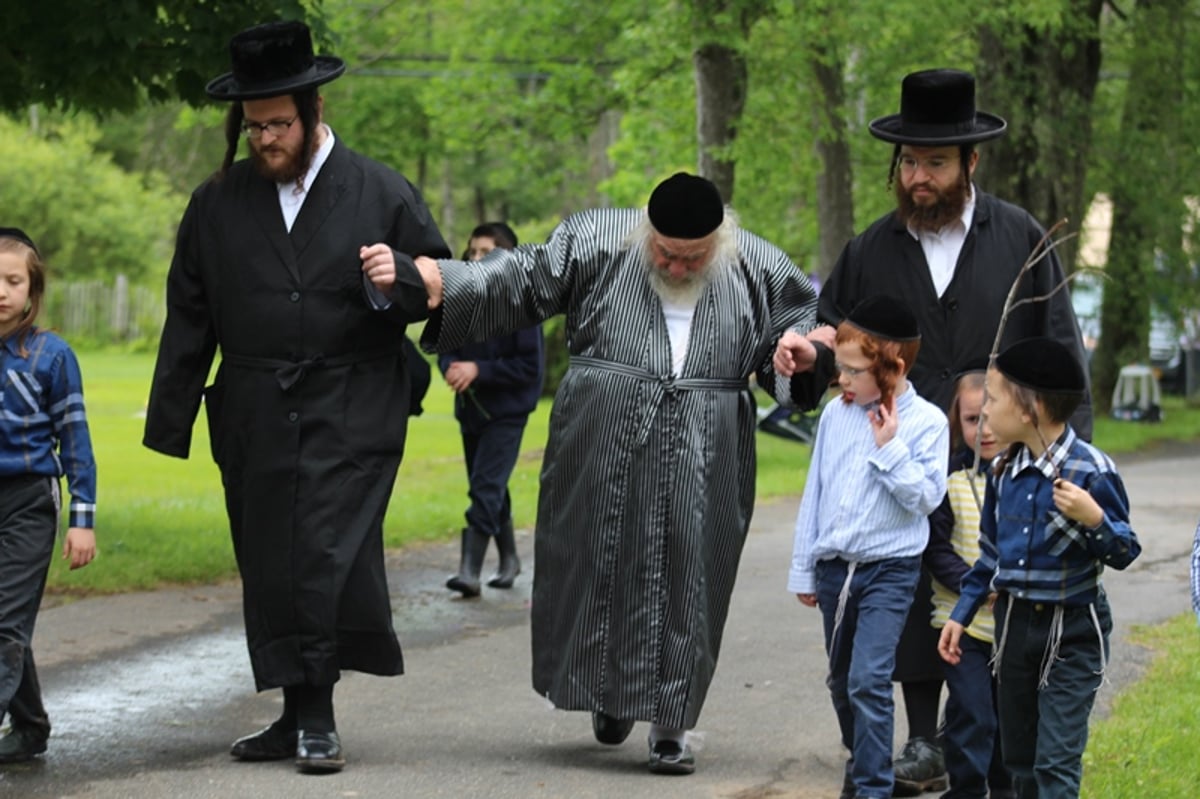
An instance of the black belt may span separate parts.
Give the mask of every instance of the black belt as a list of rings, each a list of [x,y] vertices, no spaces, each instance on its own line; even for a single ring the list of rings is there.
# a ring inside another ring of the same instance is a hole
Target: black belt
[[[339,367],[401,354],[402,348],[398,347],[380,348],[328,357],[319,353],[300,360],[291,360],[241,355],[233,353],[222,353],[222,362],[237,367],[274,372],[275,377],[281,389],[286,392],[303,380],[310,370]]]

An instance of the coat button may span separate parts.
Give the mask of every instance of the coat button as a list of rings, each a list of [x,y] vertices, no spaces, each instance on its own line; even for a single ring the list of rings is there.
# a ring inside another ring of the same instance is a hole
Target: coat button
[[[293,302],[298,302],[300,298],[300,293],[296,291],[293,291],[290,296],[290,300]]]
[[[299,414],[294,411],[293,412],[289,412],[288,416],[288,420],[292,422],[297,421]]]

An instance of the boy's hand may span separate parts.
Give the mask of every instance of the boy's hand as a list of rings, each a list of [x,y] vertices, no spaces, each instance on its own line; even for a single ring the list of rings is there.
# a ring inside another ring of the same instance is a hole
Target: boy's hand
[[[887,405],[881,404],[868,413],[877,447],[881,448],[893,439],[898,429],[898,417],[895,412],[894,399]]]
[[[88,565],[94,558],[96,554],[96,548],[94,532],[92,529],[74,527],[69,529],[66,535],[62,552],[62,558],[70,561],[70,569],[74,570]]]
[[[797,593],[796,596],[801,603],[808,607],[817,607],[817,598],[816,594]]]
[[[963,631],[963,625],[950,619],[942,630],[938,644],[938,653],[946,662],[952,665],[957,665],[961,657],[960,639]]]
[[[1083,488],[1067,480],[1059,478],[1054,481],[1053,494],[1053,501],[1056,506],[1065,516],[1090,528],[1095,528],[1103,522],[1104,515],[1102,509],[1090,494]]]

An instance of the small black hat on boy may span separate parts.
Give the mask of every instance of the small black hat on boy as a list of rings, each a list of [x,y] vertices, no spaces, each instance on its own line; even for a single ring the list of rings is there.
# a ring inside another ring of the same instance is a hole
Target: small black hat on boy
[[[1083,393],[1086,389],[1086,378],[1080,362],[1070,350],[1058,340],[1047,337],[1032,337],[1017,341],[998,355],[994,367],[1013,383],[1038,391],[1053,393]]]
[[[909,309],[899,300],[881,295],[874,295],[866,298],[856,305],[846,317],[846,321],[868,334],[881,339],[900,342],[915,341],[921,338],[918,322]]]
[[[17,240],[28,246],[40,257],[40,254],[37,247],[31,238],[21,229],[14,227],[0,227],[0,237],[5,237]]]

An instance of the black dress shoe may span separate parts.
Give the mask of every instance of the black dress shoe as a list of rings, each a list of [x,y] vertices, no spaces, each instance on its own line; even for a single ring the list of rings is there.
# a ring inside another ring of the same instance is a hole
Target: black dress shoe
[[[600,712],[592,712],[592,720],[594,736],[598,742],[609,745],[618,745],[624,742],[633,728],[635,721],[630,719],[619,719]]]
[[[298,734],[296,730],[272,724],[256,733],[237,739],[230,748],[230,755],[239,760],[249,762],[287,759],[296,755]]]
[[[15,763],[29,761],[47,750],[47,737],[42,731],[19,726],[15,726],[0,739],[0,763]]]
[[[337,731],[321,732],[312,732],[300,731],[298,742],[295,752],[295,764],[298,772],[312,774],[329,773],[341,771],[345,764],[345,760]]]
[[[648,768],[652,773],[666,775],[685,775],[692,774],[695,769],[695,758],[690,748],[686,743],[682,743],[672,740],[661,740],[650,746]]]

